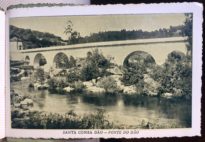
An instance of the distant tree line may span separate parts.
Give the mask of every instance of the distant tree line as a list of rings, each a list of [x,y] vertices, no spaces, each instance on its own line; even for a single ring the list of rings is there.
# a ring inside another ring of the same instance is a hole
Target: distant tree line
[[[104,31],[96,33],[93,33],[88,36],[82,37],[78,31],[73,29],[73,23],[70,21],[68,21],[64,33],[68,36],[68,40],[64,40],[60,37],[56,36],[53,34],[36,31],[34,31],[30,29],[24,29],[16,27],[11,25],[10,28],[10,39],[14,38],[15,36],[19,40],[23,42],[23,45],[24,49],[38,48],[62,45],[66,45],[84,43],[96,42],[113,41],[126,40],[143,39],[154,38],[173,37],[182,36],[186,35],[189,30],[190,29],[186,29],[183,27],[188,27],[183,25],[175,26],[170,26],[170,28],[163,28],[161,29],[148,32],[149,31],[143,31],[142,29],[134,30],[129,30],[123,29],[119,31]]]
[[[94,33],[89,36],[81,37],[79,33],[75,33],[75,35],[78,35],[74,38],[73,36],[72,38],[69,42],[70,44],[83,43],[95,42],[112,41],[124,40],[141,39],[154,38],[171,37],[182,36],[182,31],[181,33],[182,26],[178,26],[174,27],[171,26],[169,29],[165,29],[165,28],[149,32],[147,31],[138,30],[134,30],[128,31],[130,30],[123,29],[119,31],[109,31]]]
[[[82,37],[79,32],[73,29],[73,25],[72,21],[68,20],[67,23],[67,25],[64,32],[68,37],[67,44],[71,44],[86,43],[95,42],[114,41],[125,40],[140,39],[155,38],[172,37],[183,36],[184,34],[184,25],[175,26],[171,26],[168,29],[164,28],[161,29],[148,32],[149,31],[143,31],[142,29],[136,30],[129,30],[123,29],[119,31],[106,31],[95,33],[93,33],[88,36]]]

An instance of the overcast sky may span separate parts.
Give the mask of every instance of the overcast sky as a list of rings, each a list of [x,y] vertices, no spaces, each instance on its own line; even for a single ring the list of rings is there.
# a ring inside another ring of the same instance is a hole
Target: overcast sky
[[[174,26],[183,25],[185,18],[184,14],[154,14],[138,15],[134,14],[136,15],[117,15],[95,16],[81,16],[47,17],[36,17],[16,18],[10,19],[10,24],[21,28],[35,30],[43,32],[48,32],[54,34],[63,38],[63,39],[67,39],[67,37],[64,33],[64,30],[66,26],[66,21],[71,20],[73,24],[73,29],[77,31],[82,35],[80,36],[86,36],[91,34],[92,33],[96,33],[100,31],[118,31],[122,29],[131,30],[136,30],[141,29],[144,31],[152,31],[157,30],[161,28],[169,28],[170,26]]]

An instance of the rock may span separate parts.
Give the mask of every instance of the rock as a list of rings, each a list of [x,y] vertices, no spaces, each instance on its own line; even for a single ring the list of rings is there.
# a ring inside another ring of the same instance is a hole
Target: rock
[[[92,79],[92,83],[95,84],[97,83],[97,79]]]
[[[36,88],[39,90],[44,90],[48,88],[49,87],[48,84],[35,83],[34,86]]]
[[[164,93],[163,92],[162,97],[169,98],[173,97],[174,95],[171,93]]]
[[[182,92],[182,90],[181,89],[173,88],[174,92],[175,97],[176,96],[180,96],[179,97],[183,95]]]
[[[83,86],[84,85],[87,87],[93,86],[93,83],[90,81],[87,81],[83,82]]]
[[[160,85],[157,81],[153,80],[149,75],[145,74],[144,75],[144,92],[148,93],[146,94],[152,96],[156,96],[158,93],[158,89]]]
[[[135,86],[131,85],[132,86],[124,86],[123,89],[123,93],[129,94],[133,94],[137,92],[136,91]]]
[[[107,71],[115,75],[122,75],[122,72],[120,68],[119,70],[119,66],[118,68],[117,66],[113,68],[109,68],[105,71]]]
[[[90,86],[86,88],[86,90],[94,93],[102,93],[106,91],[102,88],[95,86]]]
[[[21,107],[23,105],[28,105],[26,106],[33,105],[33,100],[28,98],[27,98],[22,101],[20,103]]]
[[[70,92],[75,89],[73,88],[72,88],[68,86],[68,87],[63,88],[63,90],[69,93]]]
[[[29,79],[29,77],[21,77],[21,80],[25,80]]]
[[[21,104],[19,103],[15,103],[14,106],[16,108],[20,108]]]

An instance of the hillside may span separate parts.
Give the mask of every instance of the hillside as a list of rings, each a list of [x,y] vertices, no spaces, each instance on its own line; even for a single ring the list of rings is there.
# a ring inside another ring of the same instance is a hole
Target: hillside
[[[38,48],[41,47],[47,47],[61,45],[65,45],[65,42],[59,37],[53,34],[36,31],[32,31],[34,30],[20,28],[10,25],[10,40],[14,38],[18,38],[18,40],[22,41],[24,49]]]

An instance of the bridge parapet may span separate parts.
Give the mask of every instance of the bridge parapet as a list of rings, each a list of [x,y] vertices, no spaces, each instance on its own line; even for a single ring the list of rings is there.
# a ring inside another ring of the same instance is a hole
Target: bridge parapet
[[[54,67],[54,58],[60,53],[64,53],[67,57],[72,56],[75,58],[84,58],[88,55],[86,54],[96,48],[101,52],[102,52],[104,56],[108,57],[113,57],[114,61],[113,62],[119,65],[123,65],[123,63],[126,57],[131,53],[137,51],[143,51],[151,55],[154,59],[156,63],[156,64],[160,65],[164,63],[166,59],[168,54],[175,50],[182,52],[186,55],[186,46],[187,38],[185,37],[176,37],[172,38],[159,38],[151,39],[135,40],[113,41],[105,42],[89,43],[70,45],[65,46],[61,46],[42,48],[23,50],[19,51],[23,54],[24,58],[26,57],[30,59],[30,65],[34,65],[34,62],[35,58],[38,54],[42,54],[45,58],[47,62],[47,64],[43,67],[49,69],[50,67]]]
[[[47,47],[31,49],[20,50],[20,52],[24,53],[35,52],[42,52],[56,50],[71,50],[85,48],[103,47],[118,46],[134,45],[145,44],[151,44],[162,43],[179,42],[183,42],[187,41],[187,37],[173,37],[169,38],[161,38],[143,39],[131,40],[113,41],[99,42],[89,43],[77,44],[71,45],[59,46]]]

